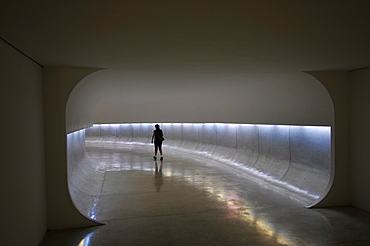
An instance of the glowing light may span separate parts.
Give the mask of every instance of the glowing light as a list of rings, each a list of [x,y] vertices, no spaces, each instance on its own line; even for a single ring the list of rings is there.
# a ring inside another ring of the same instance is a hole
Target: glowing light
[[[288,125],[281,125],[259,124],[252,124],[230,123],[212,123],[208,122],[206,123],[158,123],[160,125],[165,126],[202,126],[200,125],[207,126],[215,126],[215,125],[219,126],[240,127],[252,127],[273,128],[295,128],[310,129],[320,131],[324,131],[326,132],[331,131],[331,126],[310,126]],[[93,124],[93,127],[107,127],[128,126],[153,126],[157,123],[116,123],[114,124]]]
[[[255,125],[262,128],[275,128],[278,126],[276,125]]]
[[[276,127],[283,128],[289,128],[292,126],[286,125],[276,125]]]

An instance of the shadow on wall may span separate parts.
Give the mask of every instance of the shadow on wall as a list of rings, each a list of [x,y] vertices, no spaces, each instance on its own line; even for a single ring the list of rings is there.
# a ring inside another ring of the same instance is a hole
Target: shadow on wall
[[[294,126],[204,123],[200,124],[180,123],[165,123],[160,126],[165,131],[166,144],[168,148],[175,148],[223,161],[237,168],[242,169],[268,181],[272,185],[287,189],[307,202],[307,206],[312,204],[323,195],[329,183],[331,168],[331,127],[319,126]],[[82,214],[94,220],[94,210],[96,201],[100,195],[104,172],[98,170],[99,164],[96,160],[89,158],[85,151],[85,130],[86,132],[86,140],[93,141],[101,141],[139,143],[150,143],[153,124],[144,123],[140,124],[119,124],[99,125],[73,133],[68,134],[68,162],[69,188],[73,201]],[[81,208],[89,208],[88,211],[81,211]]]

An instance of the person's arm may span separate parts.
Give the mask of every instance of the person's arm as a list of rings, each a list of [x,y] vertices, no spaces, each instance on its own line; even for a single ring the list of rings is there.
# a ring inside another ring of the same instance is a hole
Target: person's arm
[[[154,132],[153,130],[152,140],[151,138],[151,143],[153,143],[154,138],[155,134],[154,136]]]

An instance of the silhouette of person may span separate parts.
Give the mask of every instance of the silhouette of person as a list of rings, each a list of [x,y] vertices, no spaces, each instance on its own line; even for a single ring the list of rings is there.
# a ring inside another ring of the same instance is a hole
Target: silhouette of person
[[[160,192],[160,190],[163,185],[163,181],[162,166],[162,162],[159,168],[158,170],[158,165],[156,160],[155,162],[155,169],[154,184],[156,188],[157,193],[158,192]]]
[[[155,142],[154,143],[155,152],[153,157],[155,161],[157,158],[157,153],[159,149],[160,155],[160,159],[162,162],[163,158],[162,147],[162,143],[164,140],[163,136],[163,132],[158,124],[155,125],[155,129],[153,132],[151,143]]]

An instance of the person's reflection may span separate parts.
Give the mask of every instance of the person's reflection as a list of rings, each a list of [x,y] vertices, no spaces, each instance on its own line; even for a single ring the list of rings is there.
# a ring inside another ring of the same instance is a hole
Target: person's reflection
[[[155,171],[154,182],[156,189],[157,192],[160,192],[160,190],[163,184],[163,180],[162,167],[163,162],[161,161],[159,169],[158,168],[158,164],[156,160],[155,162]]]

